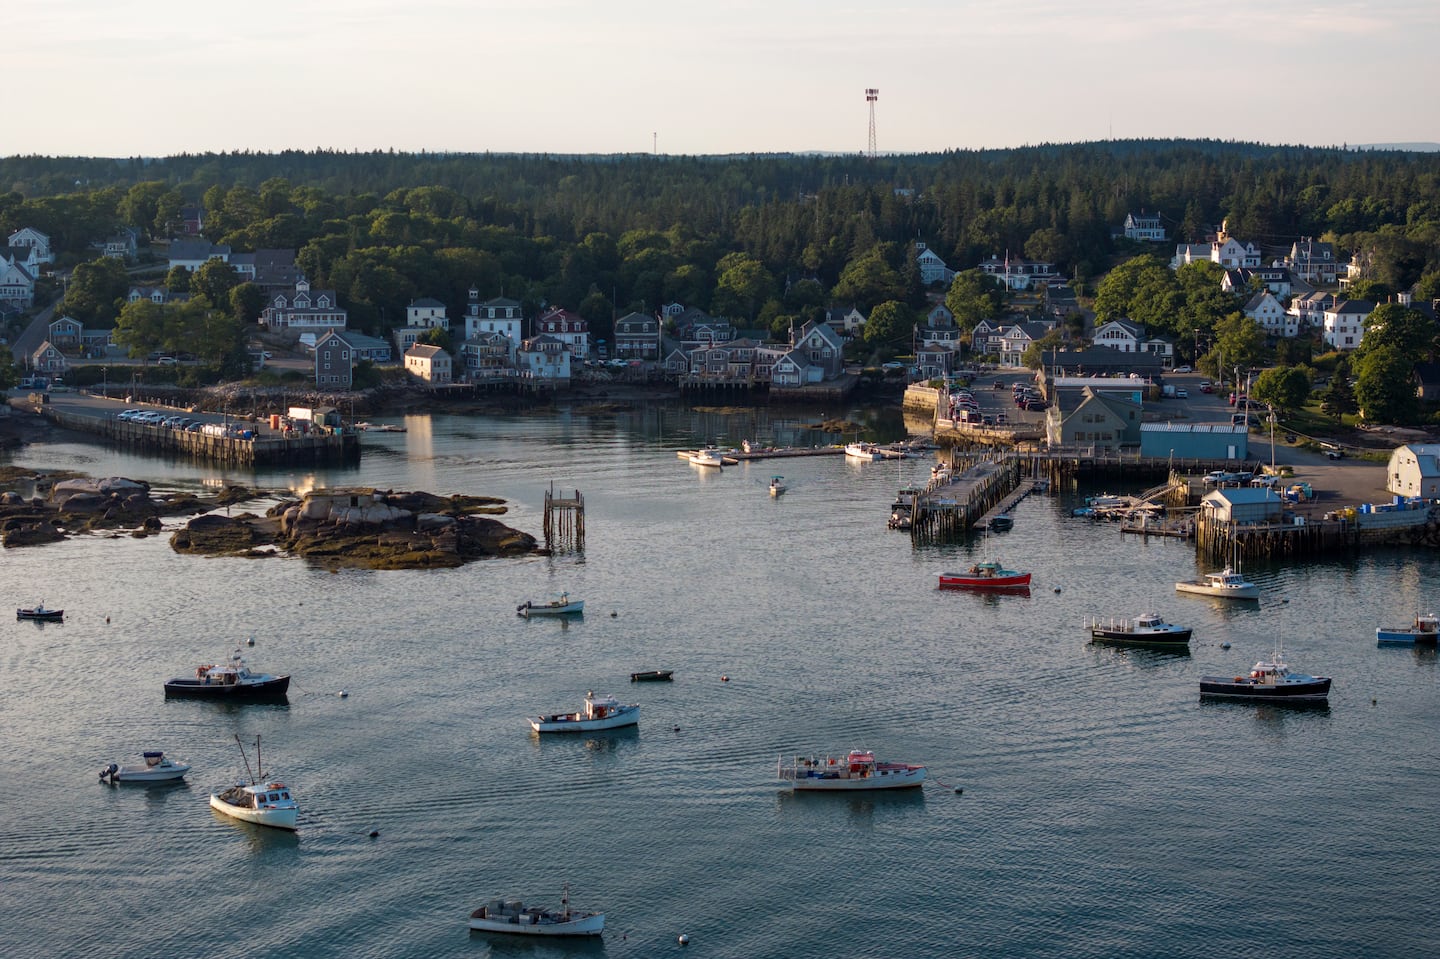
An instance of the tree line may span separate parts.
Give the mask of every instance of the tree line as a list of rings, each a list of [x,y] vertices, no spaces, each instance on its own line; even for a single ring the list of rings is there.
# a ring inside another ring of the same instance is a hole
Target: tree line
[[[185,206],[203,207],[205,238],[243,250],[292,247],[314,288],[335,289],[359,330],[379,335],[402,323],[406,303],[431,295],[459,314],[470,290],[519,300],[531,316],[544,305],[563,305],[587,317],[597,337],[608,338],[614,316],[675,301],[733,319],[738,325],[778,331],[820,315],[825,305],[854,305],[883,319],[869,336],[876,348],[904,349],[927,297],[915,267],[914,243],[921,240],[959,271],[995,254],[1047,260],[1088,293],[1113,266],[1149,249],[1114,236],[1128,212],[1158,212],[1175,242],[1196,241],[1223,220],[1232,234],[1278,255],[1300,236],[1328,239],[1365,262],[1372,296],[1414,288],[1422,297],[1440,296],[1440,155],[1168,139],[889,156],[748,155],[726,157],[499,155],[334,151],[204,154],[129,159],[0,157],[0,230],[33,226],[50,235],[64,267],[94,259],[90,244],[128,225],[153,238],[171,235]],[[1185,337],[1228,316],[1200,270],[1171,276],[1176,288],[1154,289],[1155,263],[1131,271],[1146,325]],[[121,304],[102,293],[91,301],[67,298],[66,308],[91,324],[117,321]],[[967,279],[961,300],[983,315],[994,307]],[[246,306],[225,302],[210,306],[243,318]]]

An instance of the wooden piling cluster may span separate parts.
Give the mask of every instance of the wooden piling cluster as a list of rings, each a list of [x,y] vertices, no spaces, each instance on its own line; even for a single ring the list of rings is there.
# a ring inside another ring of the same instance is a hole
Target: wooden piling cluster
[[[99,435],[122,447],[154,453],[186,456],[210,462],[250,467],[276,465],[319,465],[357,460],[360,454],[359,437],[353,430],[326,430],[288,436],[256,433],[250,440],[237,436],[215,436],[120,420],[112,416],[100,416],[60,411],[46,404],[40,408],[40,413],[60,427]]]
[[[583,495],[576,489],[570,499],[555,495],[553,486],[545,491],[543,528],[547,549],[564,548],[584,550],[585,512]]]

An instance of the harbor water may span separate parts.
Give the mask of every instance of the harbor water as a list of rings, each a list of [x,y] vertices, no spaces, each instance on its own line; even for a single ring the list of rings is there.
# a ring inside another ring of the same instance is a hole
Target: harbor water
[[[826,455],[702,470],[674,452],[716,442],[825,442],[803,428],[815,414],[704,413],[662,404],[618,412],[406,418],[407,433],[366,434],[361,465],[325,472],[247,472],[121,455],[77,440],[26,447],[5,462],[148,480],[158,489],[204,489],[226,481],[286,491],[341,485],[499,495],[510,503],[507,523],[540,536],[544,490],[585,494],[585,549],[421,573],[333,569],[292,559],[208,559],[174,554],[165,536],[89,535],[0,555],[0,578],[13,605],[65,607],[64,624],[6,624],[0,646],[0,723],[9,760],[0,787],[0,956],[452,957],[598,955],[645,958],[684,948],[710,959],[843,956],[1208,957],[1419,956],[1433,948],[1440,866],[1440,667],[1434,651],[1376,647],[1374,630],[1440,607],[1440,557],[1427,551],[1377,551],[1331,561],[1246,568],[1263,597],[1251,605],[1175,595],[1174,582],[1203,573],[1188,542],[1139,538],[1069,514],[1076,495],[1025,498],[1008,533],[921,548],[885,525],[896,489],[928,478],[930,459],[864,463]],[[855,795],[790,795],[775,778],[779,757],[838,755],[853,747],[930,767],[923,790]],[[601,944],[516,941],[466,930],[468,912],[497,896],[556,906],[567,881],[574,907],[608,914]],[[1199,701],[1198,676],[1242,674],[1282,642],[1291,669],[1335,678],[1328,708],[1288,708]],[[293,674],[288,705],[240,707],[163,699],[162,683],[239,649],[255,669]],[[266,777],[286,782],[302,806],[297,835],[242,824],[210,811],[208,793],[246,776],[238,745],[260,735]],[[1196,631],[1189,656],[1088,645],[1085,621],[1154,611]],[[597,735],[535,736],[526,717],[579,708],[588,690],[642,704],[639,728]],[[936,574],[989,557],[1034,574],[1028,596],[938,591]],[[157,747],[194,765],[183,785],[100,786],[98,770]],[[583,619],[522,619],[514,608],[565,592],[586,602]],[[672,668],[673,683],[630,684],[630,672]],[[771,475],[785,475],[786,495],[767,495]]]

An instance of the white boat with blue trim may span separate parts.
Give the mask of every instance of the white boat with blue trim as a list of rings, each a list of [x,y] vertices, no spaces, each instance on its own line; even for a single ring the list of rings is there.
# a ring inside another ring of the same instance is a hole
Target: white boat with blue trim
[[[1377,645],[1436,646],[1440,633],[1440,617],[1433,613],[1428,614],[1417,614],[1411,626],[1400,628],[1377,627]]]

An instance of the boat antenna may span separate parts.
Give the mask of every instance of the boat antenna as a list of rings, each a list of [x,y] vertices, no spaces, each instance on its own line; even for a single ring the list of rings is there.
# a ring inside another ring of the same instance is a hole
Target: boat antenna
[[[242,753],[242,758],[245,763],[247,769],[247,773],[250,777],[251,784],[254,785],[256,780],[250,769],[248,761],[248,755],[244,749],[243,743],[241,743],[239,735],[235,733],[234,737],[236,742]],[[258,749],[259,743],[259,738],[257,734],[257,765],[259,758],[259,753]]]
[[[562,884],[562,910],[564,918],[568,921],[570,916],[568,889],[568,881]]]

